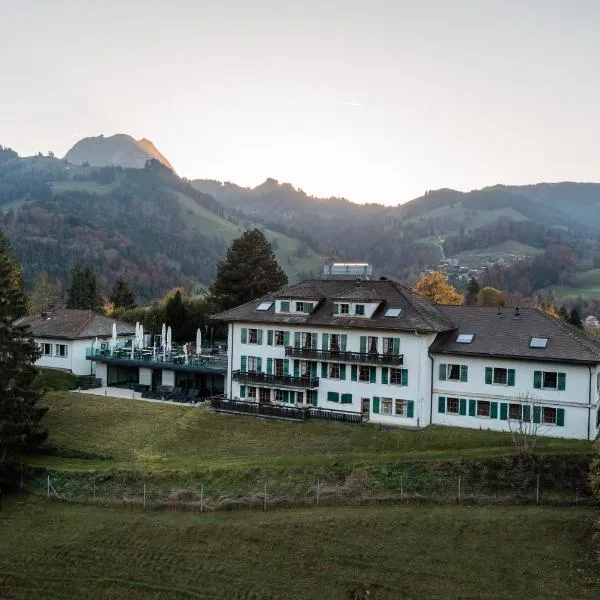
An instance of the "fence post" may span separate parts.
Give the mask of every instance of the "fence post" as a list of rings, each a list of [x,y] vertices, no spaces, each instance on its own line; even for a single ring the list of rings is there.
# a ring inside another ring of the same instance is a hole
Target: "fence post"
[[[316,504],[319,505],[320,499],[320,481],[318,478],[317,482],[316,491]]]
[[[540,484],[540,476],[541,475],[537,474],[536,481],[536,504],[539,504],[539,500]]]
[[[144,482],[143,489],[143,506],[145,509],[146,505],[146,485]]]
[[[95,505],[96,499],[96,482],[95,473],[94,471],[93,478],[93,502]]]
[[[458,479],[458,501],[460,504],[461,498],[461,477],[459,474]]]
[[[401,474],[400,479],[400,500],[402,503],[403,499],[403,477]]]
[[[201,514],[203,511],[203,494],[204,486],[205,485],[201,484],[201,491],[200,504],[200,508]]]
[[[267,484],[265,481],[264,488],[264,503],[263,510],[266,511],[267,509]]]
[[[47,480],[47,497],[51,496],[50,495],[50,477],[48,473]]]

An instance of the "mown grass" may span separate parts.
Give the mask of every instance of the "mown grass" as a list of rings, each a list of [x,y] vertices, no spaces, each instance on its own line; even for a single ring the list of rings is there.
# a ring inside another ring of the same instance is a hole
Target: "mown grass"
[[[443,507],[417,506],[338,508],[251,513],[199,514],[138,511],[56,503],[18,496],[0,514],[0,597],[9,600],[68,598],[74,600],[88,598],[147,600],[186,598],[219,599],[347,599],[351,590],[363,586],[370,591],[369,600],[396,600],[401,598],[448,599],[514,598],[541,599],[594,599],[599,597],[597,568],[587,554],[593,511],[586,509]]]
[[[444,427],[429,427],[421,431],[398,429],[381,430],[375,426],[311,421],[302,423],[281,421],[270,421],[248,417],[211,413],[205,407],[195,408],[112,398],[68,392],[47,393],[41,404],[50,408],[42,423],[49,431],[49,444],[58,448],[83,452],[111,458],[111,467],[193,470],[200,467],[243,468],[253,465],[306,465],[372,463],[388,460],[399,461],[440,460],[502,456],[513,454],[514,448],[510,435],[504,433]],[[29,459],[31,465],[70,469],[94,469],[107,462],[52,456],[36,456]],[[547,453],[592,453],[593,442],[547,438],[539,441],[539,451]]]
[[[74,389],[76,386],[77,380],[76,376],[71,373],[57,369],[45,368],[40,368],[32,384],[35,389],[44,390],[64,391]]]

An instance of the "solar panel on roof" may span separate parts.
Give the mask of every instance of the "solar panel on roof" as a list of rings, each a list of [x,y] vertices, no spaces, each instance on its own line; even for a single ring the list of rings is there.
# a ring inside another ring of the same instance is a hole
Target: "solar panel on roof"
[[[258,306],[256,310],[261,311],[266,311],[270,309],[270,308],[273,304],[273,302],[261,302]]]
[[[532,337],[530,340],[529,346],[532,348],[546,348],[548,343],[548,338],[544,338]]]
[[[474,336],[474,334],[459,334],[456,339],[456,343],[468,344],[472,343]]]
[[[385,313],[385,317],[393,317],[395,318],[400,316],[402,309],[400,308],[388,308]]]

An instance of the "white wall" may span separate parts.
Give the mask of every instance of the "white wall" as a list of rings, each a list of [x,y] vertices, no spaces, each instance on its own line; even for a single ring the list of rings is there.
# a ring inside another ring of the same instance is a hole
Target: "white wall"
[[[100,379],[101,379],[102,383],[102,386],[107,386],[107,364],[98,362],[99,363],[95,363],[96,365],[96,369],[95,376]]]
[[[152,386],[152,377],[153,371],[151,368],[141,367],[139,369],[139,384],[143,385],[147,385]]]
[[[540,425],[539,433],[543,435],[586,439],[595,437],[596,427],[597,394],[596,389],[596,367],[592,368],[591,405],[589,396],[590,384],[590,369],[585,365],[532,361],[445,355],[434,355],[432,414],[432,423],[482,429],[509,431],[508,421],[497,418],[478,417],[440,413],[438,409],[438,398],[442,396],[498,402],[518,402],[526,398],[533,398],[534,405],[561,408],[565,411],[565,426]],[[552,371],[566,373],[566,383],[564,391],[534,388],[534,371]],[[515,386],[510,386],[485,383],[485,367],[515,369]],[[468,382],[439,380],[439,364],[459,364],[468,366]]]
[[[166,369],[162,369],[162,385],[169,386],[175,386],[175,371]]]

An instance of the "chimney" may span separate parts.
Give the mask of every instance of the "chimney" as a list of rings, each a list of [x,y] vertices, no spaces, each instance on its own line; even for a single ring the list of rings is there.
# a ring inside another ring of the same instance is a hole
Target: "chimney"
[[[519,308],[520,307],[516,307],[515,310],[514,318],[518,318],[520,317]]]
[[[498,307],[498,311],[497,314],[498,318],[502,318],[502,312],[500,304]]]

